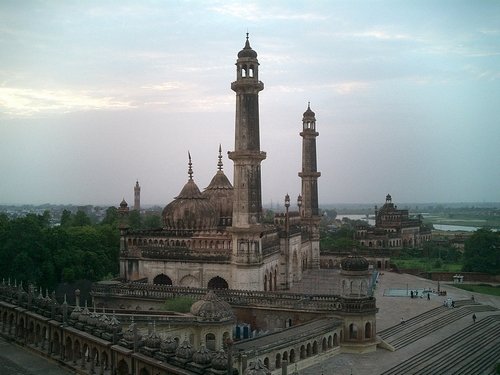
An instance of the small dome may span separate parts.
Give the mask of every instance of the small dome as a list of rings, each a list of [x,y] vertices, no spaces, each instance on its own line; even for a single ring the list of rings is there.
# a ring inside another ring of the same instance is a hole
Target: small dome
[[[122,327],[118,320],[117,319],[114,313],[108,324],[106,328],[106,331],[109,333],[114,333],[115,330],[117,333],[121,333],[122,331]]]
[[[126,201],[125,200],[124,198],[120,204],[120,207],[124,208],[129,206],[128,205]]]
[[[176,352],[176,356],[181,359],[190,360],[195,352],[195,350],[193,347],[186,338],[182,344],[177,348]]]
[[[257,52],[255,51],[250,47],[248,33],[247,34],[245,46],[238,54],[238,58],[257,58]]]
[[[154,348],[159,349],[161,345],[162,341],[156,330],[156,328],[155,326],[152,332],[146,339],[144,345],[150,348]]]
[[[260,359],[256,358],[254,361],[250,362],[249,366],[247,367],[243,373],[243,375],[271,375],[271,373],[265,366]]]
[[[90,314],[87,320],[87,324],[93,327],[97,327],[99,323],[99,313],[98,315],[94,308],[94,310],[94,311],[90,313]]]
[[[213,291],[209,291],[203,298],[203,299],[196,302],[191,306],[190,313],[195,316],[202,320],[210,320],[214,321],[227,320],[231,320],[235,318],[234,312],[229,304],[223,300],[216,296],[216,295]]]
[[[369,267],[369,262],[364,257],[360,255],[356,252],[353,252],[353,253],[343,260],[341,264],[342,264],[342,270],[347,271],[367,271]]]
[[[310,108],[310,103],[308,103],[308,107],[306,111],[303,114],[303,118],[306,119],[313,119],[315,118],[315,114]]]
[[[212,359],[212,355],[210,351],[208,350],[204,344],[202,344],[198,350],[193,354],[192,358],[194,362],[198,364],[203,366],[208,365],[211,363]]]
[[[127,330],[124,332],[123,339],[128,342],[134,342],[134,330],[135,324],[133,321],[129,326]],[[142,340],[142,334],[139,329],[136,330],[137,334],[137,341],[140,343]]]
[[[103,312],[104,313],[100,316],[98,324],[98,328],[102,330],[106,330],[108,325],[110,321],[110,320],[107,315]]]
[[[86,301],[85,307],[81,313],[80,314],[78,318],[79,321],[85,324],[87,323],[90,316],[90,311],[89,311],[87,306],[87,302]]]
[[[162,341],[160,347],[161,351],[168,354],[172,354],[175,353],[178,347],[178,342],[170,336],[169,336],[164,340]]]
[[[226,352],[222,349],[215,355],[216,356],[212,359],[211,366],[216,370],[221,370],[219,371],[227,370],[228,364],[228,356]]]

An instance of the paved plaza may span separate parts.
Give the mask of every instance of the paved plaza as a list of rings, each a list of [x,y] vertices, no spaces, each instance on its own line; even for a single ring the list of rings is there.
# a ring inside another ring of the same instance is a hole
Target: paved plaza
[[[447,292],[446,297],[431,292],[429,301],[425,294],[423,298],[411,298],[404,291],[419,290],[419,297],[422,290],[438,291],[437,282],[405,274],[385,272],[380,275],[375,291],[379,312],[377,316],[377,333],[388,331],[393,327],[399,331],[390,337],[394,343],[401,343],[407,333],[416,337],[400,348],[396,346],[396,352],[378,348],[376,352],[364,354],[342,354],[328,359],[319,364],[298,371],[303,375],[367,375],[394,374],[388,371],[413,357],[417,358],[414,368],[393,372],[398,375],[427,373],[433,375],[458,374],[457,369],[447,370],[443,363],[446,363],[446,358],[441,360],[441,366],[438,370],[427,372],[418,368],[417,364],[425,365],[429,359],[417,356],[433,345],[438,345],[451,335],[479,326],[481,319],[494,315],[500,318],[500,297],[475,294],[472,302],[472,293],[453,287],[453,283],[440,283],[440,289]],[[295,291],[320,293],[338,289],[338,270],[322,270],[314,274],[310,273],[299,286],[294,287]],[[461,305],[457,302],[457,309],[444,308],[443,303],[449,298],[455,301],[465,301]],[[493,374],[491,365],[487,370],[468,374],[468,375]],[[485,331],[500,325],[500,320],[493,320],[490,326],[484,326]],[[410,324],[414,318],[415,324],[400,328],[401,317]],[[398,290],[399,296],[387,296],[390,288]],[[418,317],[427,312],[429,317],[418,322]],[[474,312],[478,319],[476,326],[471,319]],[[488,350],[494,345],[500,346],[500,342],[493,344],[485,343]],[[467,348],[467,340],[471,340],[472,334],[463,339]],[[461,344],[458,339],[449,346],[453,346]],[[472,357],[476,354],[472,349],[467,354]],[[499,354],[493,362],[500,360]],[[474,341],[481,341],[480,336]],[[472,307],[464,306],[473,303]],[[436,329],[431,328],[437,323]],[[432,353],[427,357],[433,357]],[[431,330],[425,328],[430,326]]]

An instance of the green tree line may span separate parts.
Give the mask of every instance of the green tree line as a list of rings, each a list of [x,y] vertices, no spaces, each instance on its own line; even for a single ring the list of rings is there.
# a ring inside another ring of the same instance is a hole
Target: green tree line
[[[9,220],[5,214],[0,214],[0,277],[14,281],[33,284],[45,288],[54,289],[58,283],[71,283],[83,279],[94,281],[112,277],[119,272],[119,242],[120,234],[115,221],[107,217],[104,223],[91,225],[90,220],[84,212],[80,211],[73,215],[68,211],[63,212],[60,226],[50,227],[50,212],[45,210],[44,215],[28,214],[24,217]]]

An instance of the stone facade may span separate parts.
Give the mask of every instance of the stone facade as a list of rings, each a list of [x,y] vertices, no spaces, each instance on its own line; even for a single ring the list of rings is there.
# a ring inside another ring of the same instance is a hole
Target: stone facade
[[[356,239],[361,246],[373,249],[381,248],[400,249],[405,247],[420,248],[427,241],[431,240],[431,231],[423,227],[422,222],[420,218],[410,218],[407,210],[400,210],[393,204],[391,195],[387,195],[385,204],[379,209],[375,205],[375,227],[372,228],[367,225],[356,227]]]
[[[234,180],[232,185],[223,172],[222,151],[220,145],[216,174],[206,189],[201,192],[194,180],[194,169],[190,154],[188,165],[189,179],[175,199],[164,208],[162,216],[163,227],[153,231],[132,231],[123,224],[120,251],[120,276],[123,281],[143,281],[154,284],[222,289],[233,289],[263,291],[286,290],[301,279],[304,270],[319,268],[320,259],[319,244],[318,172],[316,165],[316,117],[309,105],[303,116],[303,128],[300,134],[303,139],[302,158],[302,170],[299,174],[302,181],[302,194],[296,199],[300,212],[289,212],[290,198],[286,196],[285,203],[287,212],[272,223],[263,223],[261,172],[261,163],[266,157],[266,153],[260,149],[259,106],[259,92],[265,88],[259,77],[259,64],[256,53],[250,46],[248,35],[244,47],[238,54],[236,65],[236,81],[231,83],[231,88],[236,94],[235,151],[227,152],[234,165]],[[127,210],[125,205],[120,212]]]

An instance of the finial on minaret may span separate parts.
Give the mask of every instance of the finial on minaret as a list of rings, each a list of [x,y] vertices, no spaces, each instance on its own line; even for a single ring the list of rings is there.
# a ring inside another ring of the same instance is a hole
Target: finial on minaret
[[[190,181],[193,180],[193,174],[191,158],[190,152],[188,150],[188,168],[189,166],[188,171],[189,179]]]
[[[223,165],[222,160],[222,152],[221,143],[219,146],[219,153],[217,167],[218,165],[218,170],[222,170]]]

